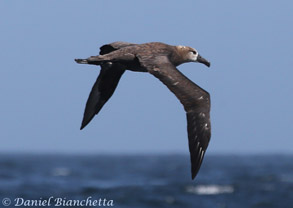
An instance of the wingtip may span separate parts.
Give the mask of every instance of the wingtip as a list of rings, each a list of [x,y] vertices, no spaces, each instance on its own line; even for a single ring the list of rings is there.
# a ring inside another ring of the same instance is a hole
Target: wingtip
[[[191,175],[192,180],[194,180],[196,176],[196,174],[192,173],[192,177]]]
[[[84,128],[87,124],[83,121],[81,125],[80,130],[84,129]]]
[[[84,129],[87,125],[89,122],[90,121],[87,121],[83,120],[81,125],[80,130]]]
[[[80,128],[80,130],[83,130],[86,125],[82,124]]]
[[[202,160],[201,160],[199,164],[195,167],[192,166],[191,170],[191,174],[192,180],[194,180],[198,174],[199,172],[199,170],[201,166]]]

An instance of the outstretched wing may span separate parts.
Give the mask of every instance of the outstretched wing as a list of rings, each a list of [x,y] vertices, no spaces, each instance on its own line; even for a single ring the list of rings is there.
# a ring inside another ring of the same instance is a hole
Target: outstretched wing
[[[92,120],[95,115],[99,113],[99,112],[106,102],[107,102],[114,92],[117,86],[120,79],[124,72],[125,71],[123,66],[119,64],[112,64],[111,66],[107,66],[103,65],[102,64],[100,73],[94,85],[93,86],[88,99],[86,105],[83,118],[81,128],[79,129],[82,129]]]
[[[99,112],[106,102],[107,102],[114,92],[117,86],[119,81],[125,70],[123,65],[116,63],[112,63],[108,62],[108,63],[101,64],[101,70],[99,75],[94,85],[93,86],[86,104],[82,124],[80,129],[82,129],[92,120],[95,115],[99,113]],[[104,45],[100,48],[100,54],[103,55],[127,46],[133,45],[135,44],[124,42],[116,42]]]
[[[210,140],[211,135],[210,116],[210,98],[209,93],[204,90],[190,80],[179,71],[176,68],[173,64],[169,62],[168,58],[164,57],[157,57],[154,59],[144,59],[141,57],[139,57],[141,64],[148,69],[148,71],[156,77],[168,87],[175,95],[180,101],[184,107],[187,117],[187,125],[189,146],[191,165],[192,179],[194,179],[198,172],[202,163],[204,156]]]

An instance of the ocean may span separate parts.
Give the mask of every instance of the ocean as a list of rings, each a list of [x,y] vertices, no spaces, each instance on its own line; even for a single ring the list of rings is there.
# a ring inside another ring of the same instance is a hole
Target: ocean
[[[73,155],[53,155],[1,154],[0,161],[0,207],[105,207],[128,208],[228,208],[293,208],[293,155],[265,155],[259,156],[215,155],[206,155],[200,171],[195,180],[191,180],[190,166],[188,155]]]

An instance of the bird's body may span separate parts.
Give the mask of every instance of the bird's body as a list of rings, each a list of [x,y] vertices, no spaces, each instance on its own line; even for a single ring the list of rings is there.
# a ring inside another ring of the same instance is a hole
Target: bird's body
[[[87,59],[76,59],[76,63],[99,65],[101,66],[101,72],[96,82],[93,87],[87,102],[81,129],[85,127],[100,110],[114,92],[121,77],[126,70],[151,73],[167,86],[175,95],[183,105],[187,115],[187,124],[189,144],[189,149],[191,158],[192,170],[192,178],[194,179],[200,167],[211,136],[210,121],[210,98],[209,93],[204,90],[190,80],[177,70],[175,66],[188,62],[199,62],[204,64],[210,66],[209,62],[200,56],[196,50],[190,47],[182,46],[173,46],[162,43],[156,42],[141,44],[135,44],[124,42],[116,42],[100,47],[100,56],[93,56]]]

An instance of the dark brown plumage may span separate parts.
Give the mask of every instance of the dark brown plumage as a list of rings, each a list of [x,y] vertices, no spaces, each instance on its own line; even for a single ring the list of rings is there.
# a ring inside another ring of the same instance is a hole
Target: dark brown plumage
[[[198,172],[211,137],[210,114],[210,94],[204,90],[190,80],[175,68],[180,64],[188,62],[201,62],[209,67],[210,63],[199,55],[197,51],[191,47],[179,46],[173,46],[157,42],[141,44],[135,44],[124,42],[115,42],[101,47],[99,56],[93,56],[87,59],[75,59],[76,63],[99,65],[101,66],[101,71],[92,89],[87,102],[81,127],[82,130],[100,110],[107,101],[112,95],[115,90],[120,79],[126,69],[128,70],[151,73],[167,86],[175,95],[183,105],[187,116],[187,125],[190,155],[191,161],[192,179],[194,179]]]

